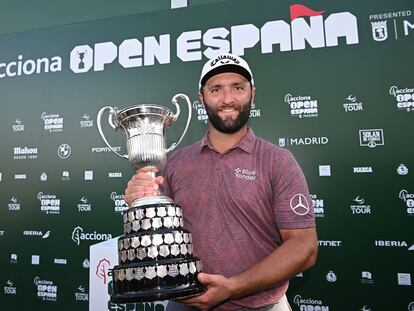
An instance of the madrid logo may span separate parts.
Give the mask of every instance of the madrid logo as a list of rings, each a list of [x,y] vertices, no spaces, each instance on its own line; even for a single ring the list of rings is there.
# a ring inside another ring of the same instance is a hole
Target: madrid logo
[[[290,202],[290,206],[293,212],[298,215],[301,216],[306,215],[309,211],[309,204],[304,194],[298,193],[291,198]]]

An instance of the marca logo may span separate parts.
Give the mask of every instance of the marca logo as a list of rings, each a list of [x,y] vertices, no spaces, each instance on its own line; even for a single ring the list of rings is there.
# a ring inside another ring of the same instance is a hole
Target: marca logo
[[[391,86],[389,92],[389,94],[395,97],[396,101],[397,108],[400,110],[406,110],[407,112],[414,111],[414,88],[407,88],[401,89],[396,86]]]
[[[361,146],[367,146],[370,148],[374,148],[377,146],[384,145],[384,138],[383,129],[365,129],[363,130],[359,130],[360,147]]]
[[[350,94],[345,100],[345,102],[343,105],[345,112],[352,112],[359,111],[363,111],[363,106],[362,102],[358,102],[356,97]]]
[[[324,217],[324,200],[317,197],[318,196],[314,194],[310,194],[310,196],[312,200],[312,204],[314,209],[314,213],[315,217]]]
[[[321,136],[319,137],[300,137],[288,138],[290,137],[283,138],[279,138],[278,143],[279,147],[295,146],[299,146],[320,145],[324,145],[328,144],[329,140],[328,137]]]
[[[260,28],[250,23],[232,26],[227,29],[223,27],[207,29],[204,33],[200,30],[194,30],[181,33],[177,38],[175,43],[171,44],[171,34],[165,34],[157,36],[147,36],[142,39],[132,38],[123,40],[119,46],[110,41],[106,42],[95,43],[93,48],[89,45],[74,46],[70,54],[70,68],[75,73],[84,73],[90,71],[103,71],[107,65],[116,62],[124,68],[133,68],[154,65],[156,60],[159,64],[169,64],[171,60],[171,47],[176,46],[176,56],[183,62],[201,60],[203,55],[210,59],[221,53],[226,53],[231,50],[233,54],[244,55],[246,49],[250,49],[259,44],[262,54],[273,53],[274,46],[278,45],[281,52],[311,48],[333,47],[339,45],[338,38],[345,38],[346,45],[359,43],[357,19],[351,12],[341,12],[330,14],[324,19],[322,15],[324,11],[315,11],[302,5],[290,5],[291,24],[283,20],[272,20],[267,22]],[[309,23],[302,17],[309,17]],[[201,48],[193,48],[197,45]]]
[[[15,121],[15,124],[12,125],[12,128],[13,132],[20,132],[24,131],[24,125],[21,120],[22,119],[17,118]]]
[[[81,242],[81,241],[85,240],[90,241],[103,241],[107,240],[112,239],[112,235],[111,234],[103,233],[98,233],[95,231],[91,233],[84,233],[82,228],[80,226],[76,227],[75,227],[72,233],[72,241],[73,241],[79,246]]]
[[[96,268],[95,275],[100,279],[102,279],[104,284],[108,283],[107,282],[107,277],[109,273],[109,269],[111,266],[111,265],[110,261],[105,258],[104,258],[99,261],[97,266]]]
[[[109,174],[108,172],[108,177],[111,178],[120,178],[122,177],[122,173],[120,172],[110,172]]]
[[[309,298],[304,298],[303,299],[301,295],[296,295],[293,299],[294,304],[298,306],[301,311],[317,311],[315,310],[322,311],[329,311],[329,306],[324,305],[324,304],[321,299]]]
[[[45,131],[54,132],[62,132],[63,130],[63,118],[58,114],[47,114],[46,112],[42,112],[41,117],[41,118],[44,122],[44,129]]]
[[[353,173],[372,173],[373,171],[372,167],[368,166],[364,167],[353,167]]]

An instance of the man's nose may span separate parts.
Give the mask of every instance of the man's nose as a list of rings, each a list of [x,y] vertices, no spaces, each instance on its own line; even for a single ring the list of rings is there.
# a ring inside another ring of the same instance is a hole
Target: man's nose
[[[223,96],[222,101],[227,104],[229,103],[233,103],[234,99],[234,95],[232,89],[228,88],[224,88],[226,89],[223,89]]]

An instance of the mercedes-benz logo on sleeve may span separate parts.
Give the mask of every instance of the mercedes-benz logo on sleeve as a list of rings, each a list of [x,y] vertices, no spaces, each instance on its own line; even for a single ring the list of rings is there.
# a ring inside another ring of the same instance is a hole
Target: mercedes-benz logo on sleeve
[[[306,215],[309,211],[309,204],[304,194],[298,193],[291,198],[290,202],[290,206],[294,213],[301,216]]]

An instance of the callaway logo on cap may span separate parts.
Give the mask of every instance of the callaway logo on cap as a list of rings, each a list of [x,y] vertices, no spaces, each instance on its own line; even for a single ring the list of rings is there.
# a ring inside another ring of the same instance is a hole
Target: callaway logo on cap
[[[243,75],[253,86],[254,84],[253,76],[249,66],[246,61],[238,56],[232,54],[226,53],[228,54],[221,54],[210,60],[205,63],[202,70],[199,83],[199,88],[200,90],[206,81],[215,75],[226,72],[234,72]]]

